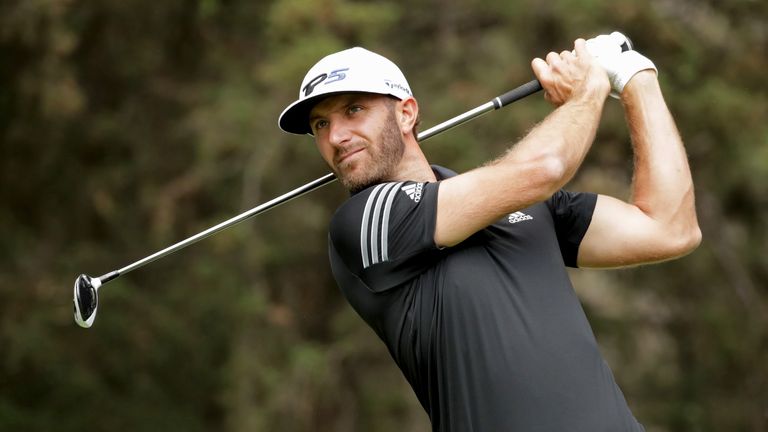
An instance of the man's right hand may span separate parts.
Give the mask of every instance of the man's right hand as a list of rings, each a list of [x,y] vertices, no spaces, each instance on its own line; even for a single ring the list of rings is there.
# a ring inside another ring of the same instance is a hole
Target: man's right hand
[[[575,51],[564,51],[559,54],[551,52],[546,56],[546,61],[536,57],[532,62],[533,71],[545,91],[545,99],[554,105],[559,106],[571,99],[585,97],[596,97],[604,99],[612,88],[605,70],[599,63],[597,59],[588,51],[585,40],[577,39],[574,44]]]

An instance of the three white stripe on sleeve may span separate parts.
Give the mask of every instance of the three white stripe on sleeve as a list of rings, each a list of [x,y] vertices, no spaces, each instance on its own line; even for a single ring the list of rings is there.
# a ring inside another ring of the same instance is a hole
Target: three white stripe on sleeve
[[[363,268],[382,262],[388,261],[388,235],[390,214],[393,201],[403,182],[397,183],[384,183],[376,186],[369,196],[364,209],[361,224],[361,233],[360,242]]]

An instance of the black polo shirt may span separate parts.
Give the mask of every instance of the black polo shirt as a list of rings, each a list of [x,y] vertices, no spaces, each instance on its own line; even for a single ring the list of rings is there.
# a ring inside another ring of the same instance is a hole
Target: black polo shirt
[[[548,200],[510,214],[451,248],[439,249],[434,240],[438,188],[440,183],[403,182],[378,184],[354,195],[337,210],[330,225],[329,248],[332,271],[346,299],[384,342],[429,415],[434,431],[551,431],[618,432],[643,430],[631,413],[602,355],[564,267],[575,266],[579,244],[589,225],[597,195],[559,191]],[[456,174],[446,169],[433,166],[439,180]]]

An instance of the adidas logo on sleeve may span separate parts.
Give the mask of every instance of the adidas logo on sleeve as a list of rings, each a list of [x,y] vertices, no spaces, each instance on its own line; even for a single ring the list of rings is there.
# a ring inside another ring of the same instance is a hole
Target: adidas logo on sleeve
[[[401,187],[401,189],[410,199],[417,203],[421,200],[424,183],[416,183]]]

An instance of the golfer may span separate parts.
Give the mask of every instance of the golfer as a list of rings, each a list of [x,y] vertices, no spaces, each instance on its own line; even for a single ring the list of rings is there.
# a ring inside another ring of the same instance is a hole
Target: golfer
[[[352,196],[334,214],[328,234],[331,269],[343,295],[386,345],[429,416],[434,431],[562,431],[607,432],[642,431],[601,354],[565,267],[619,267],[667,260],[687,254],[699,244],[701,236],[695,215],[693,186],[684,148],[661,92],[654,63],[635,51],[594,57],[584,39],[578,39],[573,51],[553,52],[531,64],[554,110],[508,151],[483,166],[461,174],[428,163],[415,137],[420,108],[399,68],[386,58],[361,48],[348,49],[323,58],[309,70],[300,87],[300,97],[280,115],[279,126],[287,132],[313,135],[320,154]],[[561,190],[580,166],[593,141],[605,101],[611,92],[622,100],[636,158],[630,203],[607,196]]]

